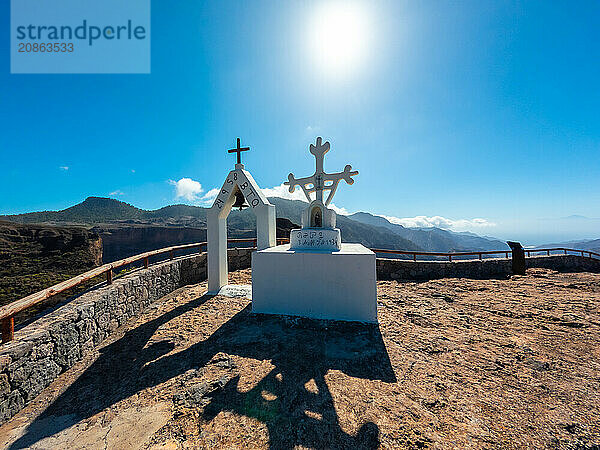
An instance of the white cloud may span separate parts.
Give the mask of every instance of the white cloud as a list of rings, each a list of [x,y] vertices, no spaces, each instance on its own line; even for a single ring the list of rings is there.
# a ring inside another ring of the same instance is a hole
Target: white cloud
[[[351,214],[353,214],[343,207],[339,207],[332,203],[328,206],[328,207],[335,211],[337,213],[335,214],[347,216]]]
[[[213,202],[221,190],[217,188],[212,188],[214,189],[211,189],[204,195],[201,197],[202,202],[209,204]]]
[[[315,125],[308,125],[305,129],[305,130],[307,133],[311,133],[316,132],[320,130],[320,127]]]
[[[124,192],[123,192],[119,190],[115,190],[115,191],[109,193],[109,196],[119,196],[124,195]]]
[[[440,216],[419,216],[404,218],[400,218],[392,216],[382,216],[380,217],[384,217],[392,223],[411,228],[421,228],[434,227],[456,231],[466,231],[476,229],[492,227],[496,226],[496,224],[483,218],[463,219],[450,219]]]
[[[193,202],[198,201],[200,196],[203,192],[203,189],[200,183],[190,178],[181,178],[179,181],[169,180],[169,184],[175,186],[175,198],[178,199],[182,198],[188,201]]]
[[[131,169],[131,173],[135,173],[136,172],[135,169]]]
[[[264,195],[268,197],[277,197],[292,200],[299,200],[306,201],[306,198],[301,188],[297,187],[293,193],[289,193],[289,187],[283,184],[270,188],[265,188],[261,189]]]
[[[201,184],[193,179],[184,177],[176,181],[172,180],[168,180],[168,183],[175,186],[175,199],[183,199],[189,202],[205,205],[210,205],[215,199],[220,191],[220,189],[216,188],[211,189],[207,192],[205,192]]]
[[[69,170],[69,166],[59,166],[59,169],[63,171],[67,171]]]

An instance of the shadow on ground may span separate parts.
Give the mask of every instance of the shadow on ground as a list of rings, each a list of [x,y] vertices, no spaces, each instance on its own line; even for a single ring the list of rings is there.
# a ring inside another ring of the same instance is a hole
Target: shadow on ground
[[[349,448],[376,448],[379,443],[379,429],[375,423],[364,423],[355,437],[346,433],[341,428],[325,378],[329,369],[339,370],[352,377],[390,382],[396,381],[378,326],[344,322],[326,322],[277,316],[253,315],[249,305],[224,324],[207,339],[177,353],[160,358],[174,348],[173,342],[163,341],[145,347],[160,326],[209,300],[211,296],[205,295],[129,331],[123,337],[103,349],[99,358],[39,416],[28,427],[24,435],[11,445],[11,449],[28,447],[73,425],[148,387],[155,386],[192,369],[202,368],[219,352],[262,360],[269,360],[276,367],[249,392],[242,393],[237,389],[238,377],[229,379],[222,389],[213,392],[201,416],[210,421],[221,411],[233,411],[262,421],[268,428],[271,448],[291,448],[295,446]],[[317,387],[310,393],[304,385],[312,379]],[[273,395],[267,401],[262,394],[266,391]]]

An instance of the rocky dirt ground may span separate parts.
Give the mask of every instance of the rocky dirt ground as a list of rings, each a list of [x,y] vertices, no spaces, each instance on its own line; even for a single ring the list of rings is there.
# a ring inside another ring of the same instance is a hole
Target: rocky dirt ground
[[[248,299],[205,296],[205,284],[183,288],[168,296],[123,327],[96,352],[64,374],[23,411],[0,429],[0,445],[10,448],[279,448],[550,448],[583,449],[600,448],[600,273],[561,274],[541,269],[505,280],[444,279],[426,282],[378,282],[379,326],[252,315]],[[250,283],[248,270],[231,274],[232,283]]]

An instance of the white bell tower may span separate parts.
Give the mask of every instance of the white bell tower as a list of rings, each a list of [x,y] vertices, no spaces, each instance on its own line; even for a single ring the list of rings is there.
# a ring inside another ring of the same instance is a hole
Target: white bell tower
[[[237,162],[234,169],[228,174],[218,195],[207,214],[208,278],[208,292],[215,294],[228,282],[227,245],[227,218],[237,197],[241,194],[256,217],[257,245],[259,251],[276,245],[276,215],[275,206],[271,204],[261,191],[251,174],[245,170],[241,160],[241,152],[248,151],[250,147],[240,147],[240,139],[237,138],[237,147],[228,151],[230,153],[237,153]]]

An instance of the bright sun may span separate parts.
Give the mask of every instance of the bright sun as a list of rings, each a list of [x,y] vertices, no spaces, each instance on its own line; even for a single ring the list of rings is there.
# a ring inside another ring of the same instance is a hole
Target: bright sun
[[[358,4],[349,2],[329,2],[320,5],[316,11],[309,30],[311,42],[310,48],[320,67],[330,75],[341,75],[354,72],[366,56],[367,43],[369,35],[367,28],[367,22],[364,10]]]

